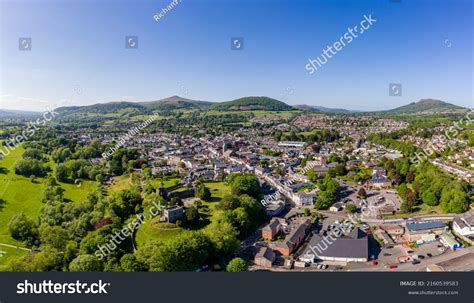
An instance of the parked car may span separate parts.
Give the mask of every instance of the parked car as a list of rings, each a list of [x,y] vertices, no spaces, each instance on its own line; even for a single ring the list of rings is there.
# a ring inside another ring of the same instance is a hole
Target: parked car
[[[376,261],[372,261],[372,265],[375,266],[379,265],[378,264],[378,262]]]
[[[430,253],[425,254],[427,255],[427,257],[431,258],[432,256],[432,254]]]
[[[388,253],[384,253],[384,256],[391,256],[393,254]]]
[[[414,265],[422,263],[418,260],[413,260],[412,263]]]
[[[391,269],[395,269],[399,267],[396,265],[390,265],[389,268]]]

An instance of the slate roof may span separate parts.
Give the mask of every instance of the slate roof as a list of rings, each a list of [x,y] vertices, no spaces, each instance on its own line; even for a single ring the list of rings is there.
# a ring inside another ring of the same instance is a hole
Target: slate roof
[[[327,244],[320,235],[315,235],[311,238],[308,246],[306,249],[305,254],[316,254],[320,257],[347,258],[368,258],[369,254],[369,245],[368,238],[365,233],[356,228],[347,236],[344,235],[333,241],[331,240],[332,244]],[[309,248],[313,246],[313,249]]]
[[[406,224],[408,230],[412,232],[427,230],[434,229],[442,228],[446,227],[446,224],[442,221],[428,221],[430,222],[416,223]]]

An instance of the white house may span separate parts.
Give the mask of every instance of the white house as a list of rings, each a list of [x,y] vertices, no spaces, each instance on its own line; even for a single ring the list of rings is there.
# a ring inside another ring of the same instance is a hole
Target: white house
[[[453,228],[455,232],[463,236],[474,236],[474,213],[470,212],[471,213],[463,214],[465,215],[456,216],[453,221]]]
[[[298,206],[303,206],[312,205],[316,197],[317,196],[313,193],[305,193],[300,192],[296,193],[293,193],[292,195],[292,199],[294,203]]]

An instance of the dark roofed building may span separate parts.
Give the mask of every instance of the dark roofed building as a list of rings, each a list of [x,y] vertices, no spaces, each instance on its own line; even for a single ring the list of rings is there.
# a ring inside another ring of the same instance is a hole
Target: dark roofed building
[[[329,237],[323,237],[319,235],[315,235],[311,238],[308,246],[300,258],[302,261],[313,262],[316,260],[346,262],[367,262],[369,254],[369,243],[367,235],[357,227],[348,234],[340,236],[342,237],[332,239]]]

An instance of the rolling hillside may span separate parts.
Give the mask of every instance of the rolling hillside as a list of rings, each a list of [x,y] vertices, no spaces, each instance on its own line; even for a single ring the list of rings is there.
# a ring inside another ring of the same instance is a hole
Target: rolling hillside
[[[106,115],[113,114],[119,116],[130,116],[138,114],[143,114],[148,113],[148,109],[144,106],[140,104],[136,103],[128,102],[112,102],[108,103],[104,103],[96,104],[88,106],[77,106],[61,107],[55,110],[60,114],[60,118],[69,117],[94,116],[97,115]]]
[[[220,111],[245,111],[254,110],[277,111],[290,111],[296,109],[281,101],[267,97],[244,97],[230,101],[219,103],[215,105],[210,109]]]
[[[193,100],[185,98],[178,96],[172,96],[167,98],[155,101],[142,102],[138,103],[150,110],[166,110],[166,111],[182,109],[199,109],[203,110],[211,107],[215,103],[205,101],[201,101]]]
[[[407,105],[396,108],[391,110],[383,111],[380,113],[389,114],[432,114],[455,113],[461,113],[469,110],[466,108],[462,107],[439,100],[433,99],[422,99],[417,102],[413,102]]]

